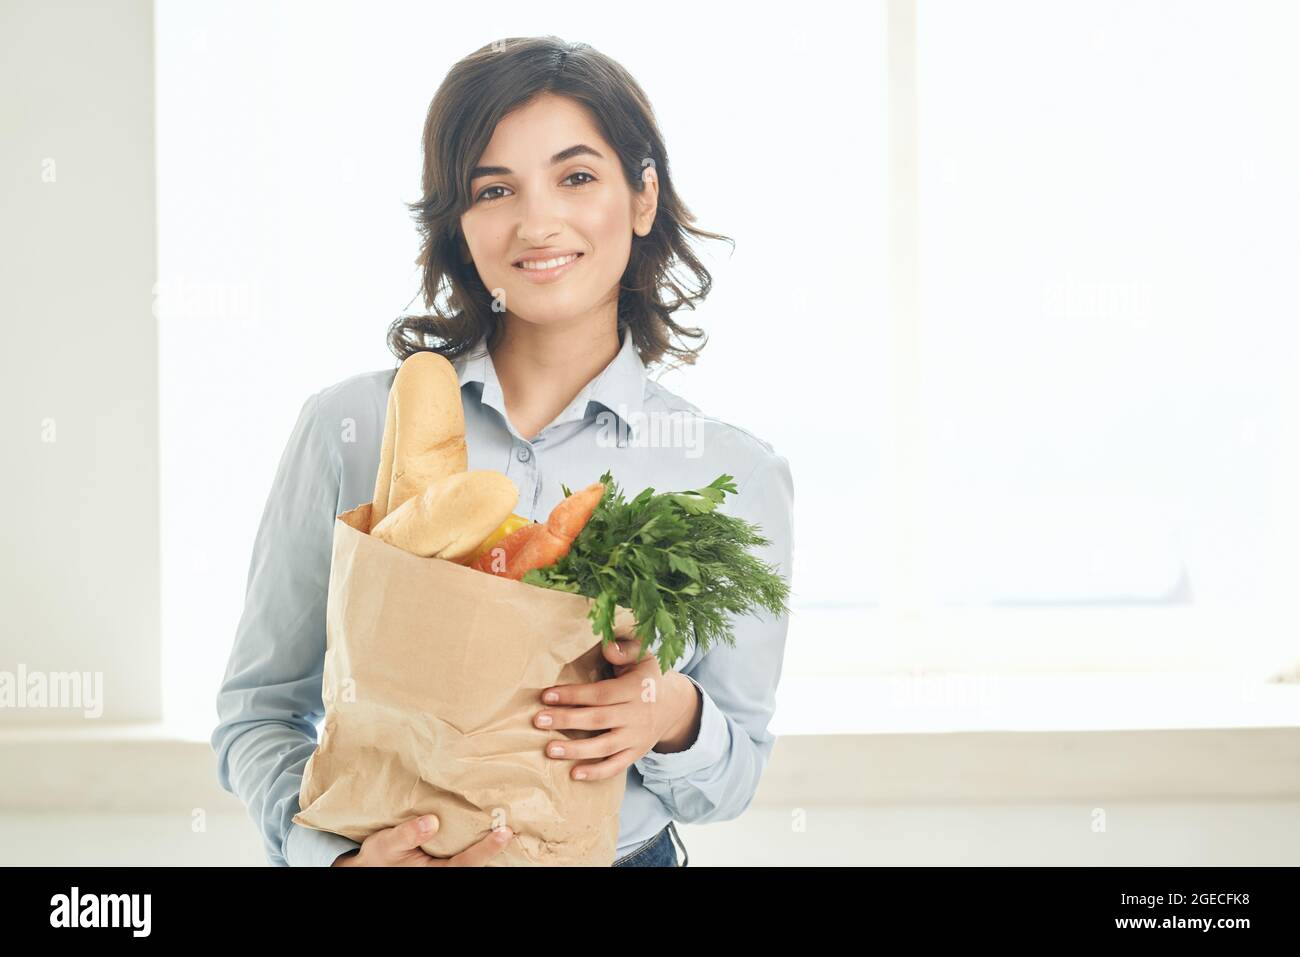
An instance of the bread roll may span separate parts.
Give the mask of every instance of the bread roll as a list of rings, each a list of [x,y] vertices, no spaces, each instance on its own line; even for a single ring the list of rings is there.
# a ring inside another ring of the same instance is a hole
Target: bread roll
[[[453,474],[466,472],[468,465],[464,419],[459,380],[452,363],[439,354],[425,351],[413,354],[403,362],[394,379],[395,429],[391,477],[384,514],[372,519],[372,528],[407,501],[423,492],[431,485]]]
[[[388,501],[392,476],[396,427],[396,389],[391,387],[388,395],[385,425],[380,454],[380,461],[377,473],[372,500],[371,529],[388,514]]]
[[[418,556],[444,559],[464,564],[486,538],[510,516],[518,501],[517,487],[503,474],[489,469],[455,473],[431,484],[420,494],[407,500],[371,529],[373,537]]]

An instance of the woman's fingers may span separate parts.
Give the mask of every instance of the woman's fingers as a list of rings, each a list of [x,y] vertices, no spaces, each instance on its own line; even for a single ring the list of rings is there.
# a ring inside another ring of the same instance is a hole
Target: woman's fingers
[[[627,768],[637,759],[638,755],[629,747],[615,752],[603,760],[577,765],[570,772],[570,777],[576,779],[577,774],[582,773],[583,777],[578,780],[593,781],[606,779],[625,772]]]
[[[437,816],[430,814],[412,819],[386,831],[385,850],[395,857],[403,852],[417,848],[432,838],[439,828],[439,822]]]
[[[569,729],[586,730],[604,730],[617,726],[618,716],[615,710],[616,706],[607,707],[589,706],[585,707],[561,708],[552,707],[538,713],[534,718],[535,727],[547,730]],[[544,719],[549,716],[549,722]]]
[[[551,758],[568,760],[600,758],[615,754],[627,748],[628,744],[618,731],[610,731],[593,737],[577,739],[558,740],[547,743],[546,754]]]
[[[437,815],[427,814],[375,832],[365,838],[357,852],[340,856],[335,862],[335,866],[419,866],[426,859],[433,859],[421,849],[421,845],[432,838],[439,828]]]
[[[482,866],[498,854],[508,845],[513,833],[509,828],[504,826],[490,832],[486,837],[453,857],[445,860],[430,858],[429,865],[458,867],[469,866]]]
[[[640,641],[634,638],[622,638],[604,644],[602,650],[604,658],[610,663],[617,666],[636,663],[640,649]]]

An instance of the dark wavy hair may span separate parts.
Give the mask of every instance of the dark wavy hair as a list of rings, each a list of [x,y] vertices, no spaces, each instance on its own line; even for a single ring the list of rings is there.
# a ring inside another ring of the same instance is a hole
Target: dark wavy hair
[[[702,329],[677,325],[672,314],[685,305],[691,309],[709,293],[713,280],[688,243],[688,235],[734,242],[730,238],[693,227],[694,217],[675,191],[664,141],[646,95],[624,67],[584,43],[572,43],[551,36],[500,40],[484,46],[454,65],[434,95],[424,125],[422,199],[410,205],[423,240],[417,263],[422,269],[422,292],[429,314],[401,316],[390,325],[387,343],[400,361],[419,351],[435,351],[452,360],[471,349],[482,338],[493,347],[505,325],[473,263],[462,263],[460,217],[471,206],[470,175],[503,117],[545,91],[569,97],[588,108],[600,132],[616,152],[630,188],[643,191],[642,168],[652,163],[659,181],[658,207],[651,231],[644,238],[634,234],[629,262],[620,282],[617,313],[619,337],[629,329],[640,357],[647,367],[673,355],[680,364],[693,364],[704,346],[674,345],[670,337],[708,340]]]

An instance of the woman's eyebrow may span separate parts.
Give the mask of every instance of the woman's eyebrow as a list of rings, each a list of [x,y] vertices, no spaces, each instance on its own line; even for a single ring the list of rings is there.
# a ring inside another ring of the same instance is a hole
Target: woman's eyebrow
[[[552,155],[549,164],[553,166],[579,155],[590,155],[599,159],[604,159],[603,155],[593,148],[584,144],[577,144]],[[508,175],[514,173],[510,168],[501,166],[479,166],[472,169],[470,177],[471,181],[483,176]]]

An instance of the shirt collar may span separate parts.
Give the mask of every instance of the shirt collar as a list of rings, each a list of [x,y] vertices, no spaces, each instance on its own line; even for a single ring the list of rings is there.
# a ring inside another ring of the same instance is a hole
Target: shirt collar
[[[600,408],[608,410],[618,418],[630,436],[635,438],[640,414],[643,410],[646,372],[630,331],[625,329],[619,351],[611,362],[585,386],[547,428],[567,422],[594,418]],[[479,401],[496,409],[508,423],[503,394],[490,354],[481,337],[477,344],[453,362],[462,388],[469,383],[479,383],[482,387]]]

